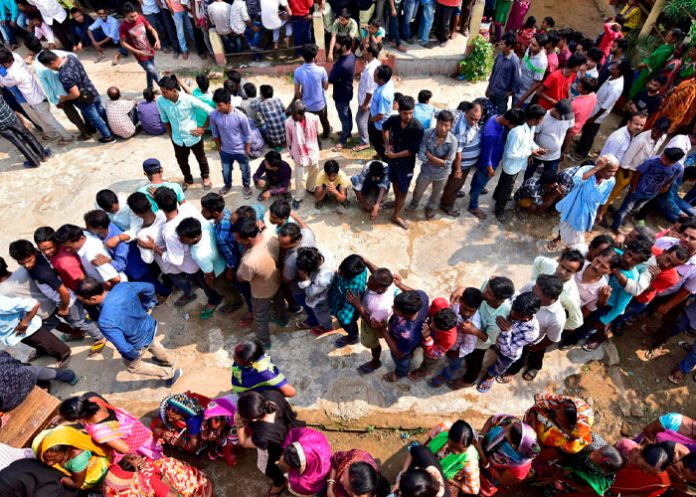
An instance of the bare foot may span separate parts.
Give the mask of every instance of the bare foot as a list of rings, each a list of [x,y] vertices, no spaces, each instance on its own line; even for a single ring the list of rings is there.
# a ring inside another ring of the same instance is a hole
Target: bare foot
[[[472,214],[478,218],[478,219],[482,220],[486,219],[487,215],[487,214],[480,209],[468,209],[468,212]]]
[[[362,144],[360,145],[354,146],[352,150],[355,152],[359,152],[370,148],[370,145],[368,144]]]
[[[402,218],[401,217],[393,216],[391,219],[392,222],[405,230],[408,230],[408,222]]]

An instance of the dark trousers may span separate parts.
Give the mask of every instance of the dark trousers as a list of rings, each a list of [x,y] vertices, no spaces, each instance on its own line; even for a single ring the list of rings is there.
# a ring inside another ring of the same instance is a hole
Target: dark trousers
[[[479,208],[479,203],[478,203],[480,195],[490,180],[487,170],[477,168],[472,179],[470,189],[470,194],[469,209],[474,210]]]
[[[185,183],[193,183],[193,178],[189,163],[189,153],[192,151],[199,165],[201,176],[204,179],[209,177],[209,166],[205,152],[203,138],[195,144],[189,147],[185,146],[180,146],[173,142],[176,160],[184,177]]]
[[[375,150],[377,154],[382,161],[388,161],[385,155],[385,145],[383,137],[382,131],[377,129],[374,123],[370,121],[368,125],[368,132],[370,144]]]
[[[444,6],[436,2],[435,17],[436,35],[439,43],[445,43],[449,39],[451,19],[457,7],[452,7]]]
[[[198,271],[197,273],[191,274],[183,273],[173,274],[169,274],[169,276],[175,285],[187,296],[193,294],[193,285],[197,286],[203,290],[208,300],[208,304],[213,305],[219,305],[222,301],[222,296],[207,284],[202,271]]]
[[[541,370],[543,366],[543,360],[547,349],[546,348],[536,351],[530,351],[530,346],[525,346],[521,357],[511,365],[509,367],[506,372],[506,375],[515,375],[519,373],[526,364],[528,370]]]
[[[267,449],[268,453],[268,460],[265,473],[272,481],[273,486],[279,487],[285,484],[286,481],[285,476],[276,463],[280,460],[283,450],[280,444],[272,443],[269,444]]]
[[[290,21],[293,27],[294,43],[297,48],[296,51],[301,52],[301,47],[312,42],[311,21],[305,17],[291,16]]]
[[[512,175],[508,174],[501,170],[501,174],[495,190],[494,189],[493,197],[496,202],[495,205],[495,213],[497,216],[503,214],[513,191],[516,179],[519,173]]]
[[[589,153],[592,147],[595,137],[599,130],[602,125],[594,123],[592,124],[586,123],[582,129],[582,133],[580,139],[578,143],[577,150],[578,154],[583,158]]]
[[[61,107],[69,121],[75,125],[83,136],[87,136],[92,134],[97,131],[95,127],[90,123],[85,121],[79,111],[70,101],[65,101]]]
[[[4,129],[0,129],[0,135],[9,141],[24,155],[27,160],[34,168],[40,166],[41,159],[47,155],[47,151],[43,147],[29,130],[23,126],[21,122],[15,117],[10,125]]]
[[[330,134],[331,128],[330,124],[328,120],[328,115],[327,106],[322,109],[317,111],[309,111],[311,112],[319,117],[322,127],[322,138],[328,138],[329,134]]]
[[[464,358],[466,366],[466,371],[462,378],[463,381],[472,384],[476,382],[480,374],[487,349],[475,349]]]
[[[39,356],[49,356],[54,358],[58,361],[62,361],[71,356],[71,349],[51,332],[47,327],[42,327],[31,335],[21,340],[21,342],[35,349]]]
[[[662,316],[662,325],[659,332],[655,337],[650,347],[650,349],[658,348],[668,341],[675,331],[675,324],[685,308],[689,300],[687,299],[672,308],[672,309]],[[646,310],[648,312],[653,312],[660,305],[670,300],[674,295],[667,295],[669,296],[656,297],[651,301]]]
[[[144,15],[144,16],[157,32],[163,49],[169,48],[173,45],[177,44],[176,37],[172,43],[168,36],[169,34],[166,28],[166,23],[164,19],[165,13],[163,10],[155,14],[148,14]]]
[[[535,173],[539,166],[543,166],[543,172],[550,171],[556,172],[558,169],[560,163],[560,159],[553,160],[547,161],[543,161],[533,156],[532,160],[532,164],[527,167],[524,174],[524,181],[530,179]]]
[[[461,178],[454,178],[454,171],[450,174],[441,198],[441,207],[447,209],[453,208],[459,191],[463,186],[472,167],[462,170],[462,174]]]
[[[68,27],[69,18],[67,18],[61,23],[54,19],[51,28],[55,36],[60,42],[62,46],[63,50],[72,51],[73,47],[73,44],[69,34],[69,25]]]
[[[174,53],[182,53],[179,45],[178,40],[176,29],[172,16],[168,11],[163,10],[161,19],[167,34],[171,48]]]

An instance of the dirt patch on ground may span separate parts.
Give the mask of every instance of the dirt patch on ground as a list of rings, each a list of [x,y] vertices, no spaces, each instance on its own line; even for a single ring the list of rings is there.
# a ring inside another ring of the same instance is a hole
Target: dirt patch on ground
[[[561,4],[554,0],[532,0],[528,15],[536,16],[538,26],[544,17],[549,16],[553,17],[556,22],[556,29],[563,27],[569,27],[581,32],[586,36],[593,39],[601,33],[602,23],[602,14],[600,13],[594,0],[582,0],[566,1]]]

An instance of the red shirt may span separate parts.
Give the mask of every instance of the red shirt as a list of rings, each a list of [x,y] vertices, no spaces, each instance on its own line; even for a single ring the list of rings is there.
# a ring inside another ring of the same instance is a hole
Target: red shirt
[[[677,284],[680,278],[680,277],[675,268],[671,268],[663,271],[654,278],[646,291],[636,297],[636,301],[645,304],[651,302],[657,293],[665,290]],[[657,256],[663,253],[664,250],[654,247],[652,249],[653,255]]]
[[[313,5],[313,0],[288,0],[289,6],[292,12],[292,17],[304,17],[308,15]]]
[[[423,351],[425,355],[431,358],[439,358],[444,356],[452,347],[456,343],[457,337],[457,330],[456,326],[449,330],[445,331],[439,330],[435,330],[432,324],[433,317],[441,310],[449,307],[449,302],[443,298],[436,298],[432,302],[428,312],[428,318],[426,322],[430,326],[431,334],[429,338],[423,340]]]
[[[140,62],[152,59],[155,55],[155,51],[148,38],[147,33],[150,24],[143,16],[139,15],[134,24],[124,20],[119,27],[119,33],[120,39],[124,41],[137,50],[145,52],[150,55],[144,56],[134,52],[135,59]]]
[[[80,260],[75,254],[68,253],[65,249],[61,247],[50,260],[51,264],[58,274],[64,285],[71,290],[75,290],[79,282],[86,277],[81,265]]]
[[[570,92],[570,88],[576,77],[576,72],[572,72],[568,77],[564,76],[562,69],[558,69],[549,75],[542,84],[545,94],[557,101],[563,99],[569,98]],[[542,98],[539,99],[539,104],[547,110],[553,109],[554,104]]]

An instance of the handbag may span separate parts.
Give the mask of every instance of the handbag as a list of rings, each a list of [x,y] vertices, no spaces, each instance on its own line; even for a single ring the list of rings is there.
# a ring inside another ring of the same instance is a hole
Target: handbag
[[[80,90],[80,94],[77,100],[79,102],[78,103],[87,105],[91,104],[95,101],[96,95],[91,91],[88,89],[84,88]]]

